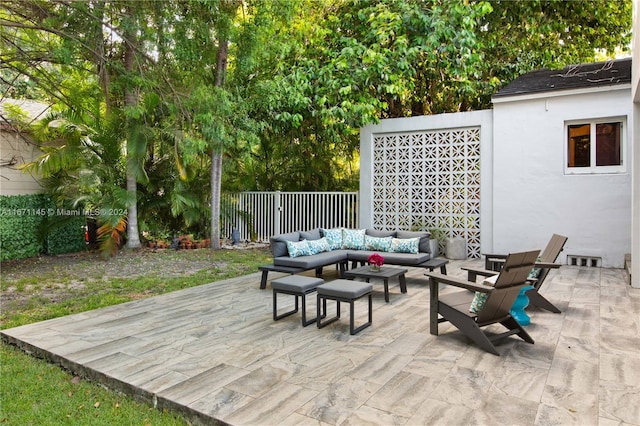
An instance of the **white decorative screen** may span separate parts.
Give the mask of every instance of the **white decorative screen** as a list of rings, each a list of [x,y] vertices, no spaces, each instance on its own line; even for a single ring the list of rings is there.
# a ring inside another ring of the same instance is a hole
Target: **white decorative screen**
[[[480,127],[450,129],[405,133],[373,135],[373,220],[375,228],[383,230],[429,230],[439,240],[444,253],[444,239],[451,237],[463,237],[467,243],[467,255],[471,258],[480,258]]]

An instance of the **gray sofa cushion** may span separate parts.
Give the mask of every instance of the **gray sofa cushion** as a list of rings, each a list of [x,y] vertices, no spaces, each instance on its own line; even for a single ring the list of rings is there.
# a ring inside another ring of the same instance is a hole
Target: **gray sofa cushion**
[[[419,247],[419,252],[426,253],[430,253],[430,246],[429,242],[430,238],[430,233],[425,231],[402,231],[400,230],[396,232],[396,238],[403,239],[416,238],[420,238]]]
[[[369,256],[374,253],[379,253],[384,259],[385,266],[402,265],[409,266],[418,265],[429,260],[431,256],[430,254],[421,252],[417,254],[400,253],[377,252],[365,250],[350,250],[348,253],[348,260],[351,261],[367,262]]]
[[[372,291],[372,285],[368,283],[349,280],[339,279],[319,285],[317,291],[319,295],[333,296],[335,297],[351,299],[356,299]]]
[[[273,290],[278,290],[302,293],[304,293],[324,283],[324,279],[309,277],[298,275],[290,275],[272,281],[271,286]]]
[[[274,257],[274,265],[283,266],[296,267],[304,269],[313,269],[317,267],[323,266],[347,260],[347,250],[335,250],[328,252],[324,252],[309,256],[302,256],[294,258],[287,256]]]
[[[365,232],[367,236],[368,235],[374,237],[387,237],[391,236],[392,237],[396,237],[396,231],[383,231],[370,228],[367,228]]]
[[[288,251],[286,243],[288,241],[293,241],[295,242],[300,241],[300,233],[296,231],[291,233],[277,235],[270,238],[270,245],[272,254],[274,258],[284,256],[288,256]]]
[[[307,240],[317,240],[321,238],[320,229],[321,228],[317,228],[304,232],[300,232],[300,240],[306,239]]]

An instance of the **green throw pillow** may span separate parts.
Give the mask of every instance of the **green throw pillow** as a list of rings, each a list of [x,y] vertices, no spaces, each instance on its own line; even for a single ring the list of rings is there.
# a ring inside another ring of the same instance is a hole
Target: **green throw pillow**
[[[469,311],[476,314],[480,312],[483,308],[488,298],[489,293],[481,292],[475,292],[474,298],[471,303]],[[489,286],[494,287],[497,279],[499,275],[495,275],[485,279],[482,284]]]
[[[527,278],[529,280],[535,280],[539,277],[541,270],[541,268],[532,268]],[[540,262],[541,260],[539,255],[536,262]]]

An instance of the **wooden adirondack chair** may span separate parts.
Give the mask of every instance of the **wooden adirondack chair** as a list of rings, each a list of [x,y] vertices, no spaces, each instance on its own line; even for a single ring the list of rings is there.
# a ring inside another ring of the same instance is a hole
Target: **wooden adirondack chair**
[[[503,339],[511,335],[516,334],[525,341],[534,344],[533,340],[518,322],[513,318],[509,312],[521,288],[527,285],[527,278],[536,261],[540,250],[509,254],[505,260],[503,267],[495,280],[495,287],[463,280],[437,273],[425,273],[430,279],[430,333],[437,336],[439,323],[448,321],[485,350],[495,355],[500,355],[492,342]],[[470,312],[470,308],[475,296],[475,292],[488,294],[485,304],[475,313]],[[485,333],[481,328],[498,323],[502,324],[508,331],[498,334]],[[460,291],[447,294],[439,295],[439,284],[451,285],[471,291]]]
[[[537,278],[528,280],[534,288],[526,292],[530,302],[528,306],[535,306],[556,313],[562,313],[559,309],[538,292],[551,269],[559,268],[559,264],[555,263],[568,238],[560,235],[554,234],[547,246],[540,256],[540,260],[536,264],[535,268],[540,269]]]
[[[562,313],[559,309],[538,292],[551,269],[556,269],[560,267],[560,264],[555,263],[568,238],[557,234],[553,234],[535,266],[533,276],[528,279],[530,285],[534,287],[526,293],[529,299],[529,307],[535,306],[555,313]],[[468,271],[469,279],[475,281],[476,275],[488,276],[495,275],[496,271],[500,271],[507,255],[491,254],[485,254],[485,270],[481,270],[470,268],[462,268]]]

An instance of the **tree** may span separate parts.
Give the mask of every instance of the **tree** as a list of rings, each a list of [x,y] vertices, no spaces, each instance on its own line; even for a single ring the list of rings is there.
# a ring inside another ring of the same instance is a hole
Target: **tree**
[[[76,117],[84,117],[94,123],[100,123],[104,116],[124,112],[129,118],[125,133],[121,135],[127,149],[126,181],[128,210],[127,245],[133,248],[140,247],[140,242],[137,224],[137,182],[143,175],[140,165],[145,139],[136,118],[139,94],[137,90],[141,75],[140,71],[148,61],[147,55],[140,49],[139,34],[145,35],[141,23],[145,22],[145,4],[141,2],[46,2],[30,1],[3,2],[3,46],[10,48],[4,52],[3,64],[9,69],[36,80],[40,88],[51,97],[66,106],[66,111],[75,111]],[[102,96],[96,97],[105,103],[106,109],[96,108],[86,111],[81,101],[70,95],[77,92],[73,86],[83,79],[98,85],[102,88]],[[112,21],[105,21],[105,17],[113,17]],[[69,78],[68,71],[76,78]]]
[[[256,189],[316,190],[357,189],[357,153],[360,127],[386,117],[410,115],[417,88],[416,75],[427,76],[427,69],[438,75],[430,91],[448,87],[468,87],[481,58],[472,51],[477,41],[472,30],[478,16],[487,11],[486,4],[459,5],[455,2],[379,1],[303,1],[298,3],[292,18],[272,36],[266,50],[272,54],[248,84],[254,95],[260,92],[262,101],[254,103],[251,115],[263,122],[259,148],[253,152],[252,162],[255,166],[246,171],[256,178]],[[271,51],[271,46],[276,46],[279,51]]]
[[[587,1],[578,3],[554,0],[510,1],[490,1],[491,12],[483,15],[478,24],[478,36],[482,46],[482,55],[486,58],[481,69],[480,81],[485,82],[475,93],[469,105],[474,108],[488,108],[491,104],[490,97],[500,87],[507,84],[522,74],[541,68],[560,69],[567,65],[592,62],[599,52],[610,58],[618,52],[629,52],[631,39],[632,0],[613,2],[602,0]]]
[[[175,146],[176,167],[184,169],[179,153],[180,132],[169,126],[186,122],[180,116],[180,105],[189,94],[174,90],[184,75],[172,72],[181,69],[181,59],[191,60],[181,51],[188,43],[189,36],[187,32],[174,36],[170,30],[178,26],[184,28],[189,24],[184,22],[185,14],[199,5],[215,5],[217,2],[154,2],[138,1],[42,2],[31,0],[23,2],[6,2],[2,3],[3,31],[3,67],[13,75],[19,75],[37,81],[40,88],[78,118],[86,119],[85,125],[93,128],[113,116],[125,118],[120,134],[115,136],[126,152],[125,168],[128,210],[127,243],[129,247],[140,247],[137,205],[140,187],[149,184],[149,179],[145,167],[151,165],[146,161],[161,144],[170,143]],[[69,95],[84,86],[100,87],[101,91],[92,93],[90,99],[97,101],[87,110],[83,100]],[[171,211],[180,215],[196,203],[189,200],[189,196],[186,192],[179,196],[167,195],[178,206],[172,206]],[[165,116],[162,123],[155,120],[159,115],[154,112],[162,104],[168,112],[170,105],[178,105],[172,110],[178,117]],[[187,16],[204,25],[212,19],[211,10],[204,14]],[[171,188],[177,191],[185,191],[185,185],[176,184]],[[69,154],[69,150],[60,150],[60,155]]]
[[[137,194],[138,171],[140,162],[138,152],[144,151],[144,142],[135,120],[130,120],[126,145],[127,149],[126,170],[126,188],[131,200],[128,206],[127,248],[139,248],[141,244],[138,229]],[[138,48],[138,35],[139,27],[131,3],[124,4],[122,25],[123,29],[122,33],[124,45],[124,72],[131,77],[136,71],[136,59]],[[124,109],[135,110],[138,104],[138,96],[136,92],[135,79],[129,78],[129,83],[124,86]]]
[[[226,79],[228,56],[228,49],[230,34],[234,16],[240,4],[235,0],[229,0],[221,2],[220,13],[217,29],[218,49],[216,55],[216,66],[214,87],[218,89],[223,88]],[[220,225],[219,221],[220,217],[220,198],[222,175],[222,159],[224,148],[224,138],[220,135],[217,139],[212,140],[211,153],[211,248],[216,249],[220,249]]]
[[[236,105],[242,101],[230,93],[225,87],[227,72],[229,42],[233,36],[233,23],[241,3],[237,1],[223,0],[190,2],[182,5],[181,14],[186,19],[176,20],[173,40],[176,44],[175,53],[175,62],[166,68],[176,83],[180,81],[176,95],[172,100],[172,106],[176,119],[174,123],[180,131],[176,136],[176,144],[180,145],[180,151],[186,159],[185,165],[202,160],[202,155],[207,154],[209,161],[210,192],[207,198],[210,209],[210,228],[211,248],[220,249],[220,197],[222,177],[222,161],[226,146],[233,142],[232,117],[237,110]],[[186,175],[181,175],[182,180],[187,181]]]

